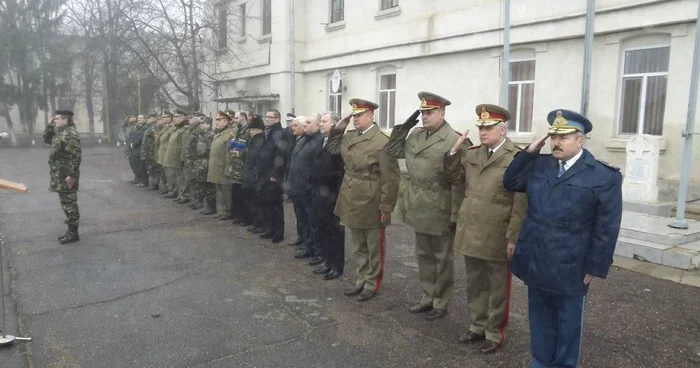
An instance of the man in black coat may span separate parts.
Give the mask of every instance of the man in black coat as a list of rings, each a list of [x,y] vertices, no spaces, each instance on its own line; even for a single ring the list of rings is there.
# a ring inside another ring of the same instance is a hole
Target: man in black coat
[[[242,225],[251,225],[249,231],[255,233],[262,233],[262,217],[259,203],[256,192],[257,166],[260,150],[263,140],[264,123],[259,115],[254,115],[248,125],[248,131],[250,134],[247,147],[244,154],[245,159],[243,171],[242,189],[243,193],[243,199],[241,209]]]
[[[318,241],[321,247],[323,256],[325,262],[313,271],[314,274],[324,275],[324,280],[331,280],[339,277],[343,274],[345,254],[344,250],[345,228],[341,225],[338,217],[333,214],[343,177],[343,162],[340,154],[332,154],[325,149],[329,133],[335,124],[340,120],[340,116],[330,111],[321,117],[320,130],[322,137],[321,147],[316,152],[311,168],[310,182],[312,186],[312,204],[318,220]]]
[[[322,137],[319,131],[319,120],[317,116],[296,117],[293,123],[295,132],[302,133],[291,154],[289,176],[287,182],[287,193],[293,202],[298,225],[297,229],[302,241],[301,248],[295,253],[294,258],[305,258],[314,257],[308,265],[317,265],[323,262],[320,245],[318,239],[318,220],[311,203],[312,186],[309,181],[315,155],[320,150],[322,143]]]
[[[258,172],[256,187],[264,217],[264,227],[265,233],[260,236],[264,239],[270,239],[274,243],[280,243],[284,238],[283,187],[288,160],[289,149],[292,143],[292,135],[280,125],[280,111],[272,109],[267,111],[265,118],[264,140],[261,147],[257,166]]]

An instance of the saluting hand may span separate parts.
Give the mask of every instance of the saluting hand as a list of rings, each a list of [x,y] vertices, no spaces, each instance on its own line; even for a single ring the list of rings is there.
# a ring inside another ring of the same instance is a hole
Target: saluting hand
[[[460,136],[451,151],[452,152],[456,153],[461,151],[467,141],[469,141],[469,137],[468,136],[469,130],[466,130],[464,134]]]
[[[352,116],[352,114],[348,114],[347,116],[342,119],[337,123],[333,129],[336,130],[342,131],[344,132],[348,125]]]
[[[544,146],[549,136],[548,134],[547,134],[540,138],[536,141],[529,145],[526,151],[529,153],[536,153],[540,151]]]
[[[409,129],[417,125],[418,121],[418,117],[420,114],[420,110],[416,110],[404,123],[403,125],[405,129]]]

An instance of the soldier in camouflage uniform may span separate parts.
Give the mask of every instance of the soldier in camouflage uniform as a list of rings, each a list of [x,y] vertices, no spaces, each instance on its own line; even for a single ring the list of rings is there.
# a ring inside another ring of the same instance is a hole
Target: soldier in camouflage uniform
[[[228,174],[231,179],[232,186],[231,201],[231,214],[234,224],[249,225],[244,220],[242,208],[244,200],[242,186],[245,160],[244,153],[247,147],[250,137],[248,126],[248,117],[243,111],[235,112],[234,121],[238,126],[237,131],[229,143],[229,155]]]
[[[183,185],[179,193],[178,201],[175,203],[182,204],[190,202],[192,175],[192,162],[194,154],[194,151],[190,149],[190,142],[193,132],[199,131],[200,118],[203,114],[199,112],[196,112],[187,118],[189,125],[185,127],[181,137],[183,146],[181,153],[181,159],[183,163]],[[196,143],[196,138],[194,138],[194,139]]]
[[[77,201],[77,193],[79,185],[79,168],[81,161],[81,153],[80,138],[72,120],[73,114],[70,110],[57,111],[50,125],[46,127],[43,138],[44,142],[51,145],[49,157],[50,179],[50,191],[58,193],[62,209],[67,216],[68,231],[58,239],[61,244],[73,243],[79,240],[78,228],[80,216]]]
[[[130,161],[133,162],[133,167],[135,170],[138,187],[144,187],[148,186],[148,176],[145,162],[142,157],[142,145],[145,131],[147,127],[146,124],[146,117],[143,115],[138,115],[136,124],[131,133],[131,141],[130,146],[131,150],[130,157]]]
[[[202,213],[211,214],[216,213],[216,205],[215,200],[216,194],[214,184],[207,182],[209,159],[211,144],[215,134],[211,128],[212,124],[212,119],[208,117],[204,117],[198,127],[200,127],[195,135],[194,131],[192,135],[198,138],[194,141],[195,149],[195,155],[192,166],[192,193],[194,204],[190,207],[196,210],[202,208],[206,199],[207,208]]]
[[[135,115],[130,115],[126,118],[124,131],[125,135],[125,142],[124,155],[128,158],[130,166],[134,175],[134,179],[129,182],[132,184],[138,184],[139,182],[138,170],[136,164],[132,155],[133,150],[131,146],[133,136],[133,132],[136,126],[137,119]]]
[[[155,158],[156,150],[156,131],[157,127],[156,122],[156,114],[149,114],[143,138],[141,150],[141,156],[145,164],[148,177],[148,190],[157,190],[159,179],[158,170]]]

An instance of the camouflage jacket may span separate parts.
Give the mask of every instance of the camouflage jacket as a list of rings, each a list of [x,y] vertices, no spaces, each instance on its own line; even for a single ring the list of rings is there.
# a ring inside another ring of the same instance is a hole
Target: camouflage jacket
[[[56,192],[77,192],[79,187],[79,168],[81,161],[81,148],[79,135],[73,123],[70,123],[64,127],[55,128],[51,125],[47,126],[43,136],[44,142],[51,145],[49,157],[50,181],[49,191]],[[74,184],[72,188],[68,189],[65,180],[69,176],[74,179]]]
[[[245,148],[250,140],[250,135],[248,125],[243,126],[239,126],[238,130],[229,143],[229,156],[227,174],[231,179],[231,182],[235,184],[242,184],[243,178],[245,158]],[[230,149],[234,145],[239,148]]]
[[[125,143],[124,154],[126,157],[130,156],[132,150],[130,146],[131,144],[131,137],[136,124],[125,124],[124,131],[125,135],[124,136],[124,145]]]
[[[155,123],[148,123],[144,132],[141,148],[141,158],[145,160],[155,160],[156,144],[156,133],[157,127]]]
[[[198,124],[194,124],[186,127],[182,135],[182,140],[183,146],[181,154],[181,159],[183,162],[183,169],[189,171],[193,168],[193,159],[195,154],[197,135],[202,132]]]
[[[196,135],[197,138],[195,142],[195,155],[192,166],[192,176],[195,181],[202,182],[206,182],[207,180],[209,159],[211,144],[214,137],[214,132],[210,129],[206,131],[202,131]]]

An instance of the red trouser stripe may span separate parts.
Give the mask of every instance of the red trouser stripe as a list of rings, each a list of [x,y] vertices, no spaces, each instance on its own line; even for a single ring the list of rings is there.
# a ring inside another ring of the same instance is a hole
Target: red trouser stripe
[[[385,229],[383,226],[380,230],[380,270],[377,279],[375,292],[379,292],[380,287],[384,272],[385,254]]]
[[[506,302],[504,316],[502,321],[498,328],[501,336],[500,343],[502,344],[505,340],[505,328],[508,324],[509,316],[510,302],[511,288],[512,280],[512,276],[510,268],[510,264],[508,264],[507,271],[506,299]]]

